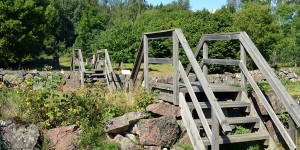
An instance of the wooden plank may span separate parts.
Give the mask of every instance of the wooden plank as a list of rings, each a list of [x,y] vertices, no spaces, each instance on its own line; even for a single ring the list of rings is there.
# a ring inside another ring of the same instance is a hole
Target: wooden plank
[[[148,39],[146,35],[144,35],[144,47],[143,45],[144,53],[144,74],[143,72],[144,76],[144,85],[148,90],[149,88],[149,68],[148,53]]]
[[[158,39],[167,38],[172,36],[174,30],[173,29],[171,30],[167,30],[152,32],[147,33],[143,34],[146,35],[149,40],[152,39]]]
[[[244,62],[242,63],[247,64],[246,59],[246,53],[243,45],[241,43],[240,45],[240,58],[241,62]],[[241,78],[241,87],[244,92],[247,92],[247,82],[246,78],[242,72],[242,70],[240,74]]]
[[[217,102],[217,100],[213,92],[209,86],[207,80],[206,80],[201,68],[200,67],[194,56],[190,47],[188,44],[188,43],[181,30],[179,29],[175,29],[175,31],[184,50],[194,70],[197,77],[201,83],[201,84],[208,99],[212,105],[212,108],[216,115],[224,131],[230,131],[232,130],[228,123],[227,122],[225,116],[220,107],[216,102]]]
[[[288,132],[291,138],[295,144],[296,146],[297,144],[297,130],[294,122],[290,115],[289,116],[288,125],[289,127]]]
[[[207,43],[204,43],[203,48],[203,59],[202,60],[204,64],[203,67],[203,73],[207,81],[208,75],[208,69],[206,64],[205,66],[204,59],[208,59],[208,47]]]
[[[212,118],[212,126],[211,124],[212,128],[212,137],[211,146],[211,150],[217,150],[221,149],[219,147],[219,134],[220,130],[219,132],[220,129],[218,120],[216,116],[213,111],[211,112]]]
[[[178,65],[179,59],[179,43],[178,38],[174,30],[172,33],[173,35],[172,39],[173,37],[173,94],[174,104],[177,105],[179,104],[179,96],[178,98],[179,94],[179,69],[178,71],[179,63]]]
[[[241,88],[239,87],[223,85],[219,85],[211,84],[213,85],[209,85],[212,91],[215,92],[240,92],[241,90]],[[173,85],[168,83],[154,83],[156,84],[151,84],[152,87],[158,89],[162,89],[166,90],[173,91]],[[198,82],[191,82],[192,87],[195,93],[196,92],[204,92],[202,85]],[[184,93],[188,93],[188,91],[186,87],[183,83],[179,83],[179,91]]]
[[[235,66],[239,66],[240,60],[234,60],[218,59],[204,59],[203,57],[203,61],[202,59],[204,66],[203,66],[204,68],[205,64],[211,64],[226,65]]]
[[[149,64],[172,64],[173,62],[172,63],[172,58],[149,58]]]
[[[219,101],[218,103],[221,108],[235,108],[244,107],[248,107],[252,104],[246,102],[240,101]],[[210,106],[209,102],[199,102],[200,106],[202,109],[211,108],[211,104]],[[190,109],[194,109],[194,104],[192,102],[188,102],[188,105]]]
[[[193,90],[191,85],[186,74],[185,75],[185,71],[180,61],[179,62],[179,70],[181,77],[183,80],[188,90],[193,103],[197,113],[202,123],[208,138],[212,143],[212,134],[210,128],[208,124],[205,116],[199,103],[194,91]]]
[[[258,86],[252,77],[250,73],[247,69],[245,65],[241,62],[240,65],[240,67],[247,79],[251,85],[255,92],[258,96],[264,106],[264,107],[267,111],[272,120],[276,126],[278,130],[281,134],[282,136],[285,140],[290,149],[296,149],[296,146],[291,138],[285,129],[283,125],[278,118],[276,114],[265,97],[261,90],[260,90]]]
[[[130,78],[130,82],[133,82],[128,85],[130,85],[134,86],[134,85],[136,81],[137,77],[141,64],[143,60],[144,52],[144,47],[143,49],[144,43],[144,39],[142,38],[138,51],[137,57],[134,63],[134,64]],[[134,87],[130,87],[131,89]]]
[[[266,61],[257,48],[245,32],[241,32],[240,40],[243,45],[246,49],[248,53],[251,57],[263,75],[269,83],[276,94],[280,99],[281,102],[289,113],[297,125],[299,128],[300,126],[300,116],[298,113],[300,112],[300,108],[298,104],[293,99],[289,93],[287,91],[271,68]]]
[[[115,88],[120,89],[121,87],[121,80],[118,78],[117,77],[115,73],[112,68],[112,65],[110,59],[109,54],[107,50],[108,49],[104,49],[105,55],[105,59],[107,63],[108,70],[111,75],[112,79],[111,81],[114,83]]]
[[[227,117],[227,122],[228,120],[229,124],[242,124],[253,123],[257,123],[261,120],[259,118],[255,117],[229,117],[228,119]],[[201,121],[198,119],[194,119],[195,121],[195,125],[196,123],[197,127],[201,127],[202,125]],[[212,119],[207,119],[208,124],[211,125],[212,125]]]
[[[181,114],[183,122],[188,132],[188,134],[192,143],[194,149],[199,150],[205,150],[204,144],[203,143],[196,125],[190,112],[183,94],[181,92],[179,95],[179,105],[181,108]]]
[[[239,32],[235,32],[233,33],[227,33],[211,34],[207,34],[203,35],[203,36],[206,42],[207,41],[211,41],[226,40],[235,40],[239,39]]]
[[[257,141],[269,139],[269,135],[260,133],[249,133],[247,134],[242,134],[228,135],[220,136],[219,139],[219,144],[233,143],[244,142],[253,141]],[[209,140],[206,138],[202,138],[203,141],[205,145],[209,145]]]

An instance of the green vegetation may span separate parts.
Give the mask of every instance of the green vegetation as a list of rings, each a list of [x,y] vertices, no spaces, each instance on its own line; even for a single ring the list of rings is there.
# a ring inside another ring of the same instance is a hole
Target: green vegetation
[[[142,33],[173,28],[181,28],[190,44],[194,50],[202,34],[226,32],[246,31],[264,56],[272,65],[285,65],[290,66],[299,65],[300,46],[300,22],[299,18],[300,12],[299,2],[294,2],[278,1],[276,6],[271,5],[271,1],[260,0],[250,1],[240,1],[229,0],[227,5],[218,10],[213,13],[205,9],[194,12],[190,10],[189,0],[176,0],[168,4],[155,6],[147,3],[147,1],[112,1],[108,2],[103,0],[95,1],[69,0],[41,0],[37,1],[31,0],[0,0],[0,11],[5,13],[0,13],[0,54],[2,58],[0,61],[0,67],[11,68],[26,68],[36,60],[42,54],[49,54],[58,53],[62,56],[65,54],[69,55],[72,48],[81,48],[85,58],[90,57],[92,53],[99,49],[105,48],[109,50],[112,60],[117,63],[124,62],[133,62],[136,55],[136,50],[140,43]],[[210,48],[209,57],[214,58],[218,58],[222,57],[234,59],[239,58],[239,45],[236,41],[230,42],[228,41],[208,42]],[[161,40],[150,40],[150,57],[170,57],[172,48],[171,43],[171,39],[165,39]],[[217,66],[213,66],[209,69],[213,72],[221,72],[226,70]],[[186,57],[181,51],[180,58],[184,64],[188,63]],[[233,68],[226,68],[230,70],[236,70]]]
[[[80,147],[85,150],[87,146],[93,149],[109,149],[118,147],[115,143],[108,144],[105,140],[105,134],[103,130],[103,125],[107,120],[117,116],[119,116],[127,112],[136,111],[140,110],[144,111],[147,105],[156,101],[155,95],[140,87],[134,88],[136,89],[133,93],[129,93],[124,90],[115,91],[109,88],[97,87],[99,86],[89,87],[73,92],[62,92],[59,88],[60,83],[64,82],[59,72],[51,72],[51,78],[38,78],[28,79],[18,82],[24,86],[10,85],[0,82],[0,118],[5,119],[12,119],[18,122],[25,123],[37,123],[45,129],[48,129],[64,125],[76,124],[79,125],[82,131],[80,135]]]

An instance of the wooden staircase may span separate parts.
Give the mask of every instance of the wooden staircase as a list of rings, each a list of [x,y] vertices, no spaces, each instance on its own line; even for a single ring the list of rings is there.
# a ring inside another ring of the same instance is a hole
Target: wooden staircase
[[[144,67],[142,79],[146,88],[160,91],[158,98],[164,101],[181,106],[181,117],[194,148],[198,150],[208,149],[217,150],[229,144],[245,142],[243,143],[256,142],[261,143],[264,149],[274,150],[278,148],[256,111],[252,103],[248,98],[246,89],[249,83],[267,111],[272,121],[275,125],[289,149],[297,149],[296,138],[297,134],[294,132],[288,132],[277,116],[267,100],[250,74],[245,64],[247,55],[253,60],[269,83],[281,101],[290,117],[289,126],[291,128],[296,126],[300,126],[300,110],[299,106],[291,97],[283,86],[280,81],[262,56],[246,33],[242,32],[204,35],[200,40],[194,54],[180,29],[169,30],[147,33],[144,34],[142,40],[130,79],[129,87],[133,88],[136,81],[138,72],[143,61]],[[239,86],[212,85],[208,83],[207,79],[208,71],[207,66],[212,64],[217,65],[228,65],[240,67],[241,73],[241,82]],[[207,42],[220,40],[240,40],[240,60],[216,59],[208,59],[208,47]],[[171,37],[173,41],[173,54],[172,58],[148,58],[148,44],[149,40],[164,38],[169,38]],[[173,65],[173,83],[149,83],[149,63],[165,63]],[[179,59],[179,43],[190,63],[185,69]],[[198,80],[189,80],[188,75],[193,70]],[[197,60],[200,50],[203,50],[203,56],[200,65]],[[234,133],[242,127],[248,131],[241,134]]]
[[[77,49],[73,50],[71,69],[73,71],[79,71],[81,74],[81,84],[83,87],[85,83],[93,83],[97,82],[101,84],[99,85],[106,86],[111,86],[115,89],[118,89],[122,87],[120,79],[117,74],[113,71],[108,52],[105,48],[104,50],[99,50],[96,52],[94,61],[92,65],[92,69],[90,70],[85,69],[85,67],[82,54],[81,49]],[[78,65],[78,68],[75,67]]]

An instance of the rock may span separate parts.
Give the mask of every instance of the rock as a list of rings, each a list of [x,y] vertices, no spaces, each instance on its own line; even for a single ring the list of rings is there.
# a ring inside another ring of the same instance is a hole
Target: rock
[[[11,120],[6,121],[2,120],[0,120],[0,127],[6,127],[13,123]]]
[[[126,137],[132,141],[133,143],[138,144],[139,144],[139,142],[134,134],[127,133],[125,136]]]
[[[124,132],[128,130],[130,126],[134,125],[138,120],[149,117],[148,116],[148,115],[142,112],[132,112],[125,114],[122,116],[114,118],[110,120],[105,123],[104,131],[107,133],[112,133],[116,134]]]
[[[276,132],[274,128],[275,126],[272,122],[271,120],[267,120],[269,121],[265,122],[266,127],[269,132],[270,136],[276,141],[278,141],[278,136],[277,138]]]
[[[175,106],[173,105],[169,105],[165,103],[157,103],[149,105],[146,108],[147,111],[153,113],[153,114],[157,114],[162,116],[166,116],[175,115],[176,117],[180,117],[181,116],[180,107]]]
[[[38,141],[40,137],[40,134],[38,129],[37,126],[33,125],[34,124],[26,125],[18,125],[14,123],[11,123],[11,121],[5,122],[6,121],[1,121],[1,125],[0,132],[4,142],[4,143],[5,144],[1,143],[0,148],[7,149],[18,150],[22,149],[23,150],[31,150],[35,149],[38,145],[39,144]]]
[[[144,146],[144,149],[147,150],[161,150],[163,148],[160,146]]]
[[[283,105],[280,101],[280,100],[277,96],[274,91],[265,91],[264,94],[267,99],[272,107],[275,113],[278,114],[279,114],[286,111],[284,106]],[[268,114],[261,101],[256,94],[256,93],[252,92],[252,97],[249,98],[251,99],[253,103],[255,108],[259,115],[268,115]]]
[[[185,132],[186,130],[186,128],[182,120],[178,120],[176,121],[180,128],[181,133],[182,132]]]
[[[77,149],[77,135],[79,131],[79,126],[75,125],[71,125],[69,126],[56,128],[48,130],[45,134],[45,138],[49,141],[48,147],[49,149],[64,150],[72,150]]]
[[[123,150],[140,150],[143,148],[139,145],[135,144],[132,140],[127,137],[121,136],[123,135],[117,134],[119,135],[116,135],[114,139],[111,141],[113,141],[119,144],[120,145],[120,149]]]
[[[164,116],[159,118],[149,119],[145,119],[139,122],[137,125],[139,132],[140,143],[147,146],[151,146],[155,145],[156,146],[169,147],[174,144],[179,137],[180,131],[178,124],[177,124],[175,116],[171,116]]]

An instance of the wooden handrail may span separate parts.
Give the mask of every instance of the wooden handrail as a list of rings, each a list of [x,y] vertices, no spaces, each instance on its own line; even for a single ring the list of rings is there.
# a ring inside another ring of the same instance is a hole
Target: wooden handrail
[[[252,41],[246,33],[247,32],[241,32],[240,40],[243,45],[250,56],[263,75],[269,83],[276,94],[280,99],[279,99],[293,119],[298,127],[300,127],[300,114],[299,116],[300,109],[299,105],[296,102],[287,91],[278,78],[259,51]]]
[[[224,114],[219,105],[217,102],[217,98],[215,96],[213,92],[209,86],[208,82],[205,77],[196,59],[193,54],[191,49],[188,43],[181,30],[179,29],[175,29],[176,35],[177,35],[180,42],[191,65],[194,70],[197,77],[200,82],[207,97],[212,107],[213,112],[214,112],[218,119],[223,130],[226,131],[232,131],[232,130],[227,121]]]
[[[197,113],[203,125],[205,132],[206,133],[209,140],[212,144],[212,133],[206,118],[198,100],[189,80],[187,75],[186,74],[184,69],[183,66],[179,60],[179,71],[181,76],[183,80],[185,85],[186,85],[188,92],[195,107]],[[186,101],[185,102],[186,104]]]
[[[240,62],[240,67],[243,73],[246,77],[250,84],[253,88],[255,92],[258,96],[262,103],[265,108],[282,136],[285,140],[290,149],[296,149],[297,147],[294,143],[293,141],[285,129],[283,125],[280,121],[276,114],[272,108],[264,95],[258,86],[243,62]]]

